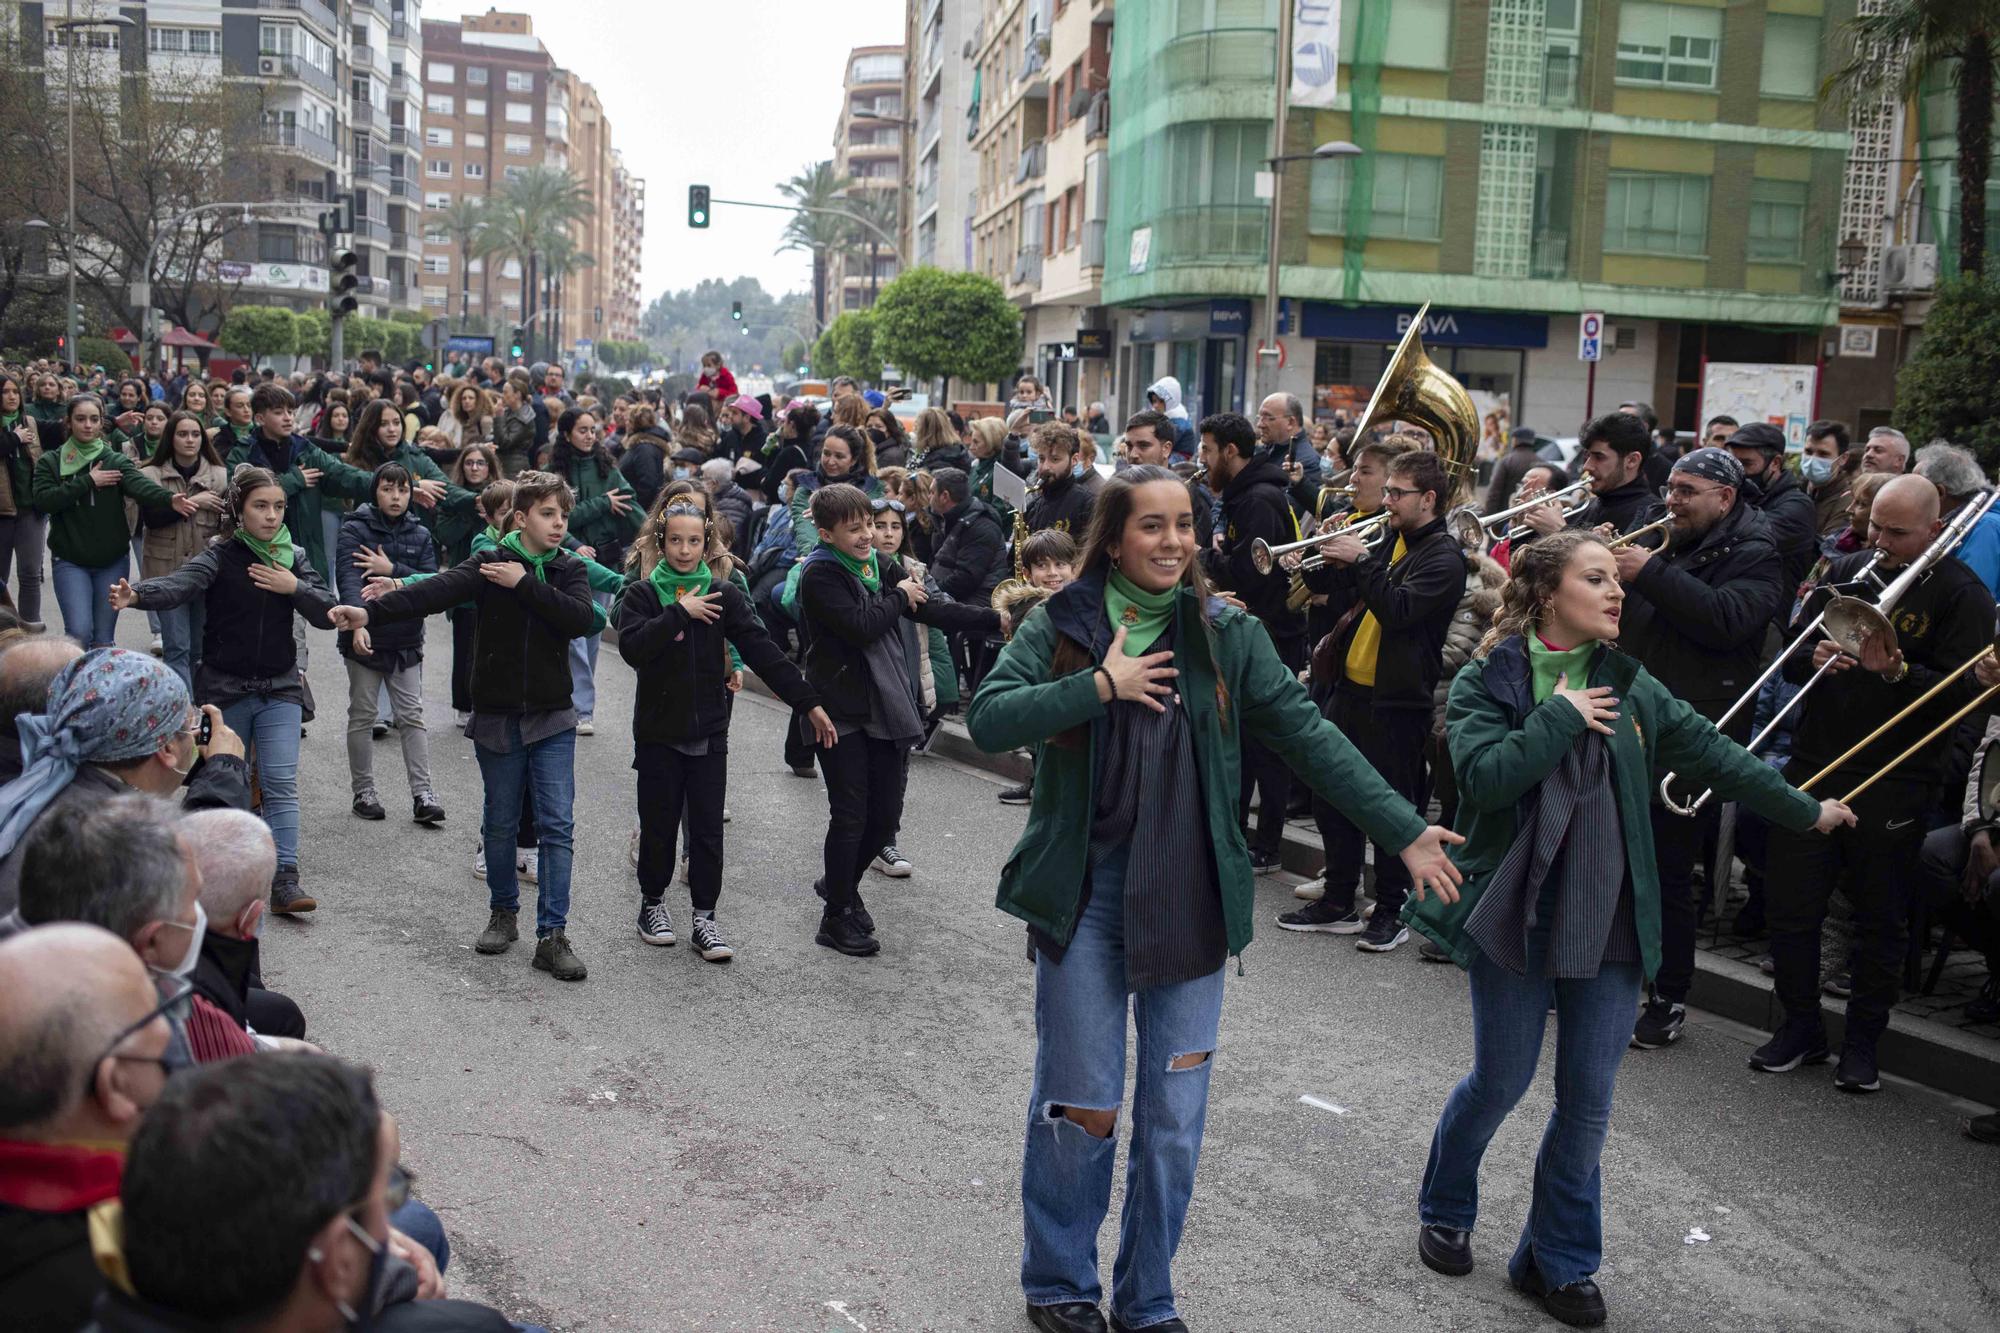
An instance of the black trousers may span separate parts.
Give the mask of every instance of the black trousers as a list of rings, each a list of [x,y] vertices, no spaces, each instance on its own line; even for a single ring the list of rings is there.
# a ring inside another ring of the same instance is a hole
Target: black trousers
[[[472,707],[471,694],[477,614],[475,607],[461,607],[450,613],[453,651],[451,675],[451,697],[453,709],[457,712],[470,712]]]
[[[1326,703],[1326,715],[1397,793],[1421,810],[1426,806],[1424,752],[1431,732],[1428,709],[1374,709],[1372,690],[1343,683]],[[1361,878],[1367,837],[1358,827],[1315,793],[1312,811],[1325,851],[1325,902],[1351,909]],[[1413,882],[1399,855],[1401,849],[1377,845],[1375,860],[1375,896],[1378,908],[1399,911]]]
[[[1878,1039],[1899,996],[1907,939],[1909,908],[1925,831],[1922,818],[1933,802],[1928,787],[1883,782],[1853,803],[1859,824],[1824,835],[1771,828],[1767,864],[1767,914],[1777,993],[1788,1019],[1819,1021],[1820,933],[1829,897],[1843,873],[1854,912],[1853,990],[1847,1006],[1847,1040],[1870,1046]],[[1787,780],[1801,781],[1811,774],[1795,760],[1786,771]],[[1826,785],[1831,792],[1845,789],[1840,774]]]
[[[661,900],[671,883],[677,864],[677,843],[685,816],[692,907],[697,911],[713,911],[719,898],[723,853],[723,813],[727,775],[727,752],[690,756],[664,745],[644,745],[634,765],[637,772],[640,832],[638,878],[643,898],[650,903]]]
[[[1251,850],[1277,856],[1281,848],[1292,779],[1291,771],[1281,757],[1245,735],[1241,741],[1240,763],[1239,822],[1248,823],[1253,788],[1257,795],[1258,815],[1255,830],[1249,841]],[[1273,639],[1281,661],[1295,673],[1305,664],[1305,644],[1301,638]]]
[[[857,730],[842,737],[835,746],[817,750],[828,793],[830,817],[823,852],[823,880],[817,888],[831,910],[860,905],[859,881],[876,855],[893,841],[900,813],[907,752],[899,743],[872,738]]]
[[[1718,830],[1722,800],[1713,797],[1692,817],[1682,817],[1655,802],[1650,810],[1660,894],[1661,958],[1653,989],[1658,998],[1684,1004],[1692,983],[1699,916],[1692,874],[1705,846]],[[1694,795],[1677,782],[1673,794],[1684,802]]]
[[[1986,957],[1990,971],[2000,967],[2000,869],[1989,874],[1981,900],[1968,903],[1962,891],[1962,882],[1970,855],[1970,841],[1962,825],[1954,823],[1928,833],[1923,842],[1919,860],[1922,897],[1929,915]]]
[[[247,989],[244,1007],[244,1018],[248,1025],[261,1035],[304,1039],[306,1033],[305,1019],[297,1004],[284,994],[253,986]]]

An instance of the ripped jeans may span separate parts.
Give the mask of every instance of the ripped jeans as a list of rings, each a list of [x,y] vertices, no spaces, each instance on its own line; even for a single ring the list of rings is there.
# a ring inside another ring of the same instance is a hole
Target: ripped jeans
[[[1093,868],[1091,896],[1061,963],[1036,958],[1036,1068],[1023,1159],[1023,1290],[1031,1306],[1102,1301],[1096,1238],[1110,1206],[1117,1133],[1101,1139],[1063,1115],[1062,1107],[1116,1111],[1124,1099],[1128,996],[1124,978],[1123,887],[1127,856],[1123,848]],[[1111,1307],[1124,1326],[1138,1330],[1175,1318],[1171,1270],[1192,1194],[1221,1009],[1224,968],[1195,980],[1147,988],[1128,997],[1136,1035],[1137,1070],[1130,1111],[1131,1141]]]

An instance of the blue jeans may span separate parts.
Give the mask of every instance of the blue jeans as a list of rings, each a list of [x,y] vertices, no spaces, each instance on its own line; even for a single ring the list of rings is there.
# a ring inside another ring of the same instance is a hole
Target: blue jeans
[[[390,1225],[402,1232],[430,1252],[441,1276],[447,1272],[450,1259],[449,1243],[441,1220],[433,1210],[419,1199],[412,1198],[390,1215]]]
[[[205,619],[205,600],[197,597],[180,606],[159,611],[159,630],[163,643],[163,659],[188,685],[192,694],[195,668],[199,662]]]
[[[568,646],[568,658],[572,679],[572,703],[580,719],[594,719],[596,690],[594,677],[601,644],[601,632],[571,639]],[[593,592],[592,596],[599,604],[609,607],[612,594]]]
[[[1100,1139],[1062,1114],[1065,1107],[1116,1111],[1123,1097],[1128,995],[1124,977],[1123,889],[1126,855],[1122,848],[1093,869],[1090,900],[1061,963],[1036,959],[1036,1071],[1024,1147],[1022,1286],[1029,1305],[1102,1300],[1095,1239],[1110,1204],[1117,1135]],[[1223,993],[1223,968],[1204,978],[1149,988],[1130,995],[1138,1064],[1132,1101],[1132,1131],[1118,1254],[1113,1271],[1112,1311],[1129,1327],[1144,1328],[1175,1317],[1171,1272],[1193,1188]],[[1207,1056],[1186,1068],[1170,1068],[1183,1056]]]
[[[1609,1128],[1616,1072],[1631,1037],[1643,971],[1639,964],[1605,962],[1592,980],[1519,977],[1478,953],[1470,968],[1474,1053],[1473,1069],[1450,1093],[1436,1129],[1419,1196],[1421,1222],[1470,1231],[1476,1225],[1479,1165],[1491,1138],[1534,1080],[1552,992],[1558,1019],[1554,1106],[1534,1165],[1532,1205],[1508,1271],[1518,1285],[1530,1259],[1550,1286],[1566,1286],[1598,1271],[1602,1253],[1600,1154]]]
[[[258,695],[237,699],[222,709],[225,723],[255,749],[255,760],[262,800],[262,813],[276,844],[278,865],[296,867],[299,862],[300,819],[298,797],[298,770],[302,709],[299,703]]]
[[[527,746],[520,744],[518,720],[508,720],[512,748],[502,752],[474,742],[484,784],[482,836],[488,870],[490,908],[514,913],[519,905],[515,839],[521,816],[524,789],[531,787],[539,836],[537,938],[565,929],[570,896],[573,847],[574,762],[576,733],[571,728]]]
[[[53,557],[53,580],[56,599],[63,618],[65,632],[91,648],[111,646],[115,643],[116,611],[109,602],[109,589],[129,572],[129,555],[121,553],[111,565],[97,569],[75,564],[59,556]]]

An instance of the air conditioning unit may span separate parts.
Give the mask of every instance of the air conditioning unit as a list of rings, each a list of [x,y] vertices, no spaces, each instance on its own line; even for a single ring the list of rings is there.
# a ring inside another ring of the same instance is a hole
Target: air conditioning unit
[[[1882,253],[1881,286],[1886,295],[1907,295],[1929,292],[1935,288],[1938,268],[1937,247],[1933,244],[1910,244],[1885,247]]]
[[[277,57],[259,57],[259,75],[269,77],[282,76],[282,60]]]

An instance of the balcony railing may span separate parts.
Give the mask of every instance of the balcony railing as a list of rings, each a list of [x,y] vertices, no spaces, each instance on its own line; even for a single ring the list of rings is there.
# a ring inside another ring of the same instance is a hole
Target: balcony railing
[[[938,187],[936,179],[934,178],[919,187],[917,198],[917,211],[919,215],[929,211],[937,202]]]
[[[1543,83],[1543,106],[1551,108],[1570,108],[1576,105],[1578,75],[1580,59],[1574,52],[1552,50],[1545,53]]]
[[[1039,179],[1044,173],[1046,161],[1046,145],[1044,141],[1037,141],[1025,148],[1020,157],[1014,183],[1022,183],[1032,179]]]
[[[376,48],[370,45],[356,42],[350,45],[350,57],[352,66],[357,69],[380,67],[379,63],[382,59],[382,53]]]
[[[1165,210],[1154,220],[1151,252],[1153,265],[1193,263],[1260,261],[1264,258],[1269,221],[1266,206],[1262,204],[1189,206]]]
[[[389,192],[392,198],[410,199],[417,197],[418,192],[414,183],[406,177],[392,176],[388,182]]]
[[[417,248],[412,234],[407,231],[390,229],[390,244],[392,249],[403,251],[413,251]]]
[[[1103,219],[1085,220],[1082,231],[1080,263],[1085,268],[1102,268],[1105,260],[1107,221]]]
[[[339,29],[333,7],[322,0],[257,0],[257,8],[269,11],[283,11],[301,14],[319,24],[330,35],[337,34]]]
[[[413,130],[406,126],[392,125],[388,132],[389,142],[393,145],[412,147],[416,146],[417,141]]]
[[[409,40],[410,32],[408,23],[401,19],[394,19],[388,24],[391,41],[402,42]]]
[[[417,82],[405,72],[395,72],[390,78],[390,93],[392,97],[418,97],[421,93],[421,89]]]
[[[357,128],[368,128],[375,125],[377,119],[375,109],[365,98],[352,99],[350,121],[351,125]]]
[[[1275,77],[1275,32],[1269,29],[1219,29],[1189,34],[1169,42],[1162,53],[1161,62],[1166,88],[1219,83],[1269,84]]]
[[[306,155],[331,165],[338,159],[333,139],[302,126],[281,123],[263,125],[262,138],[265,143],[283,147],[299,149]]]
[[[1108,92],[1099,92],[1091,103],[1086,114],[1086,141],[1107,137],[1110,125],[1110,101]]]
[[[389,230],[385,222],[365,217],[356,217],[353,221],[353,235],[358,239],[364,239],[386,245],[389,238]]]
[[[1532,240],[1531,263],[1531,276],[1538,279],[1558,279],[1568,277],[1568,233],[1542,231],[1534,234]]]
[[[1043,257],[1039,241],[1020,247],[1011,275],[1011,283],[1032,285],[1040,283]]]

